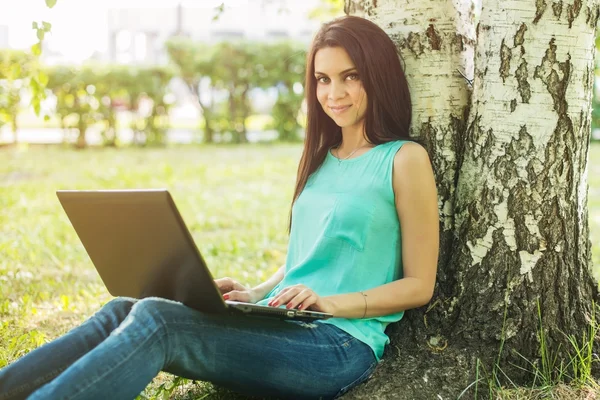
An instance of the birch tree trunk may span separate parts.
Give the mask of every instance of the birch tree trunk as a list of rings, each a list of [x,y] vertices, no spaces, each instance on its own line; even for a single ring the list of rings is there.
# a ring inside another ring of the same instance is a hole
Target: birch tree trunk
[[[587,164],[594,69],[595,29],[600,12],[597,1],[484,0],[475,42],[471,4],[462,0],[346,0],[346,12],[373,20],[394,39],[405,61],[413,104],[412,135],[426,139],[438,183],[441,230],[441,247],[436,295],[428,308],[408,312],[404,320],[389,329],[393,340],[373,379],[349,394],[348,398],[391,399],[454,399],[476,379],[478,366],[485,366],[489,374],[496,362],[513,381],[524,383],[532,377],[518,368],[532,369],[522,357],[535,363],[540,359],[541,331],[549,351],[564,356],[569,347],[566,334],[580,338],[588,325],[593,300],[598,298],[597,285],[592,278],[587,206]],[[454,72],[458,69],[473,81],[472,96],[468,96],[470,83]],[[462,398],[472,398],[473,385]]]

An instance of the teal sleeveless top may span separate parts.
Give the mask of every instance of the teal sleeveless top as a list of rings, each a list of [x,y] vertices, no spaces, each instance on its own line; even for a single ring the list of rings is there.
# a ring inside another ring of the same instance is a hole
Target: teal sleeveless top
[[[265,305],[284,288],[297,284],[302,284],[310,288],[321,297],[325,296],[363,291],[394,281],[402,277],[401,233],[392,184],[393,157],[406,141],[402,140],[378,145],[357,157],[340,161],[329,152],[323,163],[309,178],[303,190],[292,207],[292,222],[284,278],[259,304]],[[332,318],[318,322],[333,324],[371,347],[377,359],[381,359],[385,345],[390,341],[384,331],[387,325],[402,319],[403,311],[395,314],[379,317],[360,319]]]

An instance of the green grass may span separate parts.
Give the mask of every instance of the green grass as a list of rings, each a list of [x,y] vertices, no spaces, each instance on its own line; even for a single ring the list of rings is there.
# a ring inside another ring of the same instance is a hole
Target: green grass
[[[297,163],[301,152],[301,146],[248,145],[220,147],[184,147],[164,149],[91,149],[80,152],[56,147],[0,150],[0,268],[0,368],[44,342],[60,335],[89,316],[110,298],[55,195],[56,189],[147,188],[169,188],[199,248],[215,276],[233,276],[251,285],[262,282],[284,263],[287,243],[287,219]],[[165,376],[160,376],[146,392],[153,399],[155,387],[164,381]]]
[[[110,298],[55,196],[56,189],[149,188],[165,187],[170,189],[181,212],[209,266],[215,276],[232,276],[251,285],[266,279],[284,262],[287,243],[287,220],[297,164],[301,149],[299,145],[248,145],[244,146],[175,147],[166,149],[91,149],[79,151],[58,147],[38,148],[19,147],[0,150],[0,285],[0,368],[47,341],[57,337],[89,316]],[[231,394],[206,385],[160,374],[139,398],[209,399],[234,398]],[[589,171],[589,214],[595,276],[600,279],[600,143],[591,147]],[[556,391],[567,390],[559,384]]]

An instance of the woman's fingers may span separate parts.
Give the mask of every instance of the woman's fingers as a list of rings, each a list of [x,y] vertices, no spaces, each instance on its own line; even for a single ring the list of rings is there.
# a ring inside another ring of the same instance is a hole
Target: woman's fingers
[[[312,290],[301,285],[290,287],[285,289],[269,302],[270,306],[278,307],[287,304],[287,308],[295,308],[301,304],[303,306],[299,309],[305,309],[318,301],[318,297]]]
[[[287,308],[291,309],[296,308],[301,305],[300,309],[304,309],[316,302],[316,296],[312,290],[308,289],[304,289],[294,297],[287,303]]]
[[[270,306],[278,307],[279,306],[287,303],[295,294],[298,289],[295,287],[290,287],[283,289],[279,294],[272,299],[269,303]]]
[[[233,280],[230,278],[227,277],[223,278],[219,278],[214,280],[214,281],[221,293],[226,293],[232,290],[233,290]]]
[[[244,291],[233,290],[223,295],[224,300],[229,300],[243,302],[250,302],[250,296],[248,292]]]
[[[245,286],[233,279],[228,277],[220,278],[214,280],[219,290],[224,294],[233,290],[244,291],[248,289]]]
[[[245,287],[245,286],[236,281],[232,281],[232,285],[234,290],[243,291],[249,290]]]

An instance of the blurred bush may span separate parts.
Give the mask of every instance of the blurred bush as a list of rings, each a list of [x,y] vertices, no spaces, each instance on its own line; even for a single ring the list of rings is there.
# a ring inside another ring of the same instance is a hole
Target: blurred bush
[[[117,65],[85,65],[80,67],[66,66],[56,66],[45,68],[48,79],[47,87],[56,97],[56,113],[63,129],[76,128],[78,132],[76,147],[80,148],[87,147],[86,132],[92,124],[100,123],[103,125],[102,134],[104,144],[108,146],[117,146],[117,121],[116,114],[118,110],[127,110],[139,117],[132,119],[131,126],[134,133],[134,142],[149,145],[157,145],[164,144],[167,129],[170,104],[165,101],[168,84],[175,74],[171,67],[144,67]]]
[[[21,102],[22,97],[26,87],[37,84],[38,80],[31,79],[34,75],[45,83],[47,78],[39,69],[36,57],[29,53],[18,50],[5,50],[0,52],[0,128],[4,125],[9,124],[14,135],[14,141],[17,142],[17,117]],[[37,107],[36,112],[39,112],[39,101],[35,106]]]
[[[292,42],[276,42],[272,43],[243,41],[218,43],[213,45],[197,42],[185,37],[171,39],[167,44],[167,51],[171,60],[178,67],[178,74],[197,98],[197,103],[205,120],[205,142],[212,142],[214,133],[231,132],[234,142],[246,142],[246,119],[252,112],[249,97],[251,90],[273,88],[277,90],[277,99],[272,111],[274,120],[272,128],[279,132],[279,139],[285,141],[297,140],[300,127],[297,120],[303,97],[303,88],[306,52],[303,44]],[[219,102],[217,93],[226,91],[226,97],[223,102]]]
[[[204,142],[213,142],[215,133],[229,134],[232,142],[247,142],[247,120],[256,110],[252,110],[251,91],[262,90],[277,94],[272,110],[272,123],[266,128],[276,130],[281,141],[298,141],[300,128],[299,117],[304,92],[305,45],[293,42],[255,42],[243,41],[208,44],[183,37],[173,37],[166,46],[171,63],[167,66],[138,66],[90,63],[80,66],[65,65],[53,66],[39,66],[36,59],[24,52],[0,50],[0,124],[10,123],[16,133],[16,123],[23,90],[32,84],[24,85],[23,81],[34,75],[54,96],[55,102],[54,112],[66,135],[72,131],[77,131],[76,148],[87,147],[86,133],[91,125],[100,125],[104,146],[118,146],[117,111],[130,111],[132,116],[130,127],[134,134],[134,143],[149,145],[164,144],[169,122],[169,113],[172,103],[167,101],[169,84],[175,76],[181,79],[195,99],[203,118]],[[36,112],[40,114],[38,101]]]

